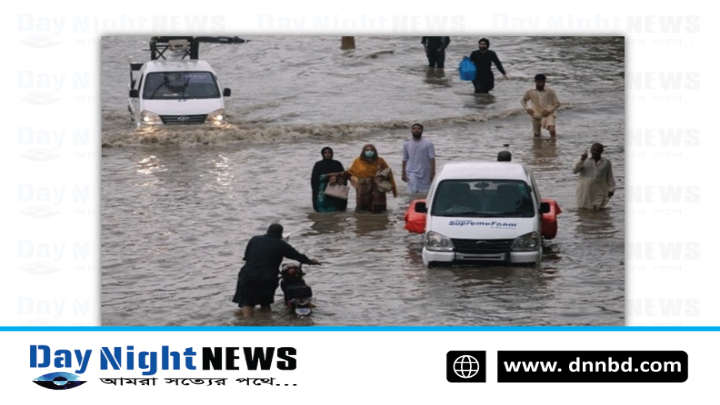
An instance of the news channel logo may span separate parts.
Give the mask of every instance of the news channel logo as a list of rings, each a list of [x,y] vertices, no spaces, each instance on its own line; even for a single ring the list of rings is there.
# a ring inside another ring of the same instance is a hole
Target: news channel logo
[[[33,382],[42,387],[53,390],[66,390],[78,387],[86,382],[78,380],[79,376],[73,373],[61,372],[51,372],[53,373],[48,373],[36,378]]]
[[[449,351],[446,356],[446,377],[448,382],[455,383],[486,383],[486,355],[485,351]]]

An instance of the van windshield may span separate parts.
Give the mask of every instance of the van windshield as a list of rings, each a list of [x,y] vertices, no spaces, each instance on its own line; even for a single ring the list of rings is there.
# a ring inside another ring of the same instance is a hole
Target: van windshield
[[[438,184],[432,204],[431,215],[436,216],[459,217],[493,217],[512,218],[535,217],[535,212],[530,187],[523,181],[501,180],[477,180],[444,180]]]
[[[211,72],[154,72],[147,75],[145,82],[143,93],[143,99],[151,99],[155,100],[162,99],[166,100],[179,99],[192,99],[219,98],[220,94],[218,86],[214,76]]]

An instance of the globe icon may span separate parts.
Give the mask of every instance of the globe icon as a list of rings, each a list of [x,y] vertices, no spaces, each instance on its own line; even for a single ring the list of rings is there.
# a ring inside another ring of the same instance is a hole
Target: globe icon
[[[455,360],[453,364],[453,370],[458,377],[465,379],[469,379],[475,376],[479,372],[480,366],[478,361],[475,357],[468,355],[462,355]]]

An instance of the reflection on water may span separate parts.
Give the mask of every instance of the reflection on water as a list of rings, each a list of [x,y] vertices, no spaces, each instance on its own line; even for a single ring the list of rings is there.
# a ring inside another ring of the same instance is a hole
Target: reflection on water
[[[418,235],[411,234],[406,236],[404,240],[405,244],[404,254],[405,262],[409,265],[414,268],[423,268],[422,253],[422,236]]]
[[[474,97],[475,105],[485,107],[493,104],[496,102],[496,98],[494,94],[490,93],[475,93],[471,82],[466,82],[471,86],[468,90]]]
[[[211,171],[215,176],[215,181],[218,186],[228,186],[232,183],[233,177],[232,173],[232,169],[228,158],[222,155],[217,155],[212,158],[213,165],[215,170]]]
[[[617,231],[614,222],[616,220],[613,215],[613,209],[609,208],[595,210],[587,209],[579,209],[575,211],[577,215],[576,227],[576,231],[588,237],[602,239],[613,236]]]
[[[341,212],[321,213],[313,212],[308,214],[308,222],[311,223],[311,228],[316,232],[320,234],[327,234],[340,233],[344,231],[346,226],[345,219],[348,215],[347,212]]]
[[[234,316],[226,321],[227,322],[224,326],[272,326],[279,325],[304,327],[316,325],[312,316],[301,317],[288,311],[272,311],[268,312],[257,309],[253,318],[244,318],[240,310],[239,309],[234,311]]]
[[[150,155],[139,160],[137,164],[138,168],[137,170],[139,174],[140,173],[149,175],[162,169],[162,165],[157,157],[153,155]]]
[[[557,138],[549,137],[551,138],[537,137],[533,137],[532,153],[533,159],[531,164],[540,168],[544,166],[553,166],[557,164],[558,151]]]
[[[354,231],[358,237],[382,238],[384,235],[381,233],[388,230],[391,225],[388,212],[387,211],[382,213],[376,213],[358,212],[354,213]]]
[[[431,68],[427,68],[425,72],[425,83],[433,85],[437,85],[446,87],[450,87],[452,83],[451,82],[450,77],[446,77],[444,69],[439,70]]]

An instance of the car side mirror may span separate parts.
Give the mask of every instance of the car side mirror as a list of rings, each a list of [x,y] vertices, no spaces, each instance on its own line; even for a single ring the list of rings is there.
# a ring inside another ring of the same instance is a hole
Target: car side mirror
[[[223,97],[227,97],[231,96],[231,89],[227,88],[226,87],[223,91]]]
[[[134,89],[133,89],[129,91],[129,97],[132,98],[138,98],[138,90]]]
[[[417,202],[415,205],[415,211],[419,213],[426,213],[427,211],[427,209],[426,202]]]
[[[542,214],[549,213],[551,210],[550,203],[546,202],[541,202],[540,207],[540,214]]]

